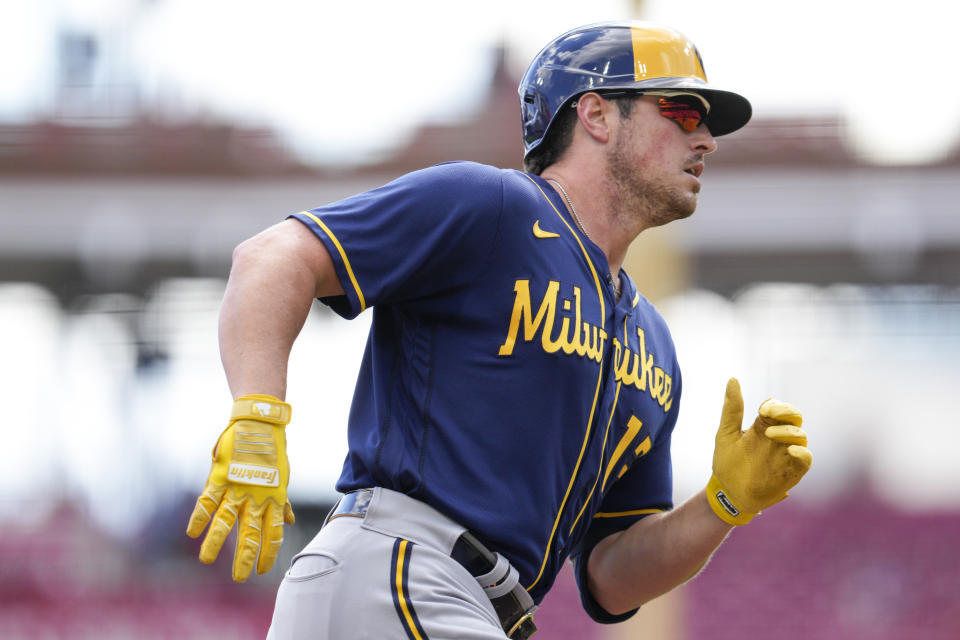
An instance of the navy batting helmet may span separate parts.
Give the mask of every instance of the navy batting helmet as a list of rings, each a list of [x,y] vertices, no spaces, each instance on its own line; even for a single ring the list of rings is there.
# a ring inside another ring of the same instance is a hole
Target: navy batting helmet
[[[699,52],[691,41],[673,29],[655,24],[635,21],[621,21],[591,24],[574,29],[558,37],[541,50],[527,70],[519,86],[525,155],[529,155],[541,143],[560,109],[584,92],[608,90],[681,90],[702,95],[710,105],[704,122],[714,136],[722,136],[743,127],[750,119],[752,111],[749,101],[739,94],[715,88],[708,84]]]

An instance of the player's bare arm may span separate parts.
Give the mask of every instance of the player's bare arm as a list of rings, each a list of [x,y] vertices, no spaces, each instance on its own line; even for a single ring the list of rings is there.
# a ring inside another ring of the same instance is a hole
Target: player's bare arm
[[[232,267],[220,313],[219,335],[221,356],[233,397],[251,394],[269,394],[281,399],[285,397],[287,364],[293,343],[303,326],[314,298],[343,294],[329,255],[321,242],[297,220],[289,219],[275,225],[242,243],[234,250]]]
[[[708,504],[705,491],[701,491],[672,511],[648,516],[621,532],[610,535],[596,546],[590,557],[588,571],[590,589],[594,597],[601,606],[612,614],[625,613],[671,590],[696,575],[734,527],[718,519]]]

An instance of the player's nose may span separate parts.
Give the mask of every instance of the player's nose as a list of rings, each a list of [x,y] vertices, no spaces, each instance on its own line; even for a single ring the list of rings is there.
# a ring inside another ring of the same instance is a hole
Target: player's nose
[[[717,148],[717,142],[710,131],[706,124],[701,124],[697,129],[690,134],[690,140],[691,148],[698,153],[705,155],[714,152]]]

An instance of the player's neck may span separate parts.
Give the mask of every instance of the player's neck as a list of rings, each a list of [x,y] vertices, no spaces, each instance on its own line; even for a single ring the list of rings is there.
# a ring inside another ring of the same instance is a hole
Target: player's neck
[[[603,183],[602,177],[590,175],[590,171],[581,171],[577,168],[556,164],[544,170],[541,177],[550,182],[562,200],[567,201],[568,212],[578,226],[582,224],[584,234],[595,244],[602,249],[607,258],[611,274],[618,274],[631,242],[642,229],[625,229],[621,223],[625,218],[621,216],[614,198],[615,194],[602,187]]]

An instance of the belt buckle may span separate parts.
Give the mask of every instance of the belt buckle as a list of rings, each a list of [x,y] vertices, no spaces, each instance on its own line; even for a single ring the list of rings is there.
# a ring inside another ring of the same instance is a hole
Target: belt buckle
[[[369,489],[359,489],[343,495],[327,516],[322,526],[324,526],[334,519],[341,517],[349,517],[364,518],[367,513],[369,506],[373,496],[373,491]]]

